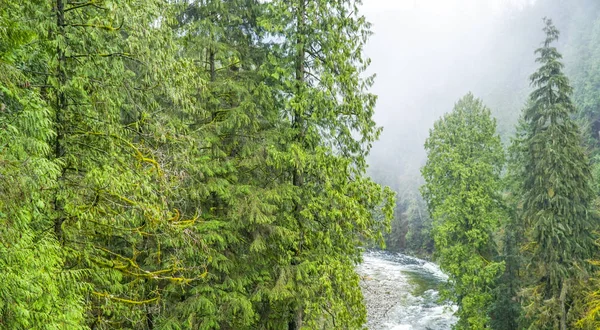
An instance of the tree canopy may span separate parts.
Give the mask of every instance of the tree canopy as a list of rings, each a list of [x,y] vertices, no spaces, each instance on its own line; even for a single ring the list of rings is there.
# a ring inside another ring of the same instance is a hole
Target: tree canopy
[[[355,1],[270,1],[239,0],[217,1],[100,1],[81,2],[3,1],[0,10],[0,233],[0,327],[13,328],[174,329],[359,328],[367,319],[354,267],[361,258],[363,244],[380,242],[392,216],[393,194],[365,177],[367,153],[382,129],[373,121],[375,98],[369,91],[373,78],[362,75],[368,64],[361,50],[371,32]]]
[[[490,321],[487,312],[488,305],[492,299],[490,288],[503,268],[503,263],[493,261],[494,251],[492,233],[498,227],[501,214],[499,204],[500,173],[503,162],[503,150],[496,128],[495,120],[491,118],[489,110],[470,93],[456,103],[452,112],[445,115],[435,123],[425,144],[428,155],[427,162],[423,168],[422,173],[426,182],[422,190],[433,221],[433,236],[435,244],[435,253],[441,268],[450,276],[449,285],[444,293],[444,297],[456,303],[459,308],[456,314],[460,319],[454,328],[461,329],[482,329],[488,326]]]

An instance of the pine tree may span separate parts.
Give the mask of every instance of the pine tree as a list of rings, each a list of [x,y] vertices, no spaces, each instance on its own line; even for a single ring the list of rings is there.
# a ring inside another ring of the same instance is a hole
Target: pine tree
[[[455,105],[454,110],[436,122],[425,145],[428,155],[427,163],[421,171],[426,182],[422,190],[433,221],[433,236],[435,244],[435,254],[440,266],[449,276],[449,286],[443,293],[443,297],[451,300],[458,305],[456,329],[482,329],[488,327],[490,323],[488,312],[492,299],[492,287],[496,279],[503,269],[503,263],[491,260],[495,253],[493,243],[492,232],[498,225],[501,214],[499,196],[500,182],[499,177],[503,164],[503,151],[500,139],[496,132],[496,125],[487,108],[471,94],[467,94]]]
[[[594,196],[590,186],[591,178],[589,161],[583,147],[579,129],[572,118],[575,108],[571,100],[572,89],[567,78],[562,71],[561,55],[552,44],[559,38],[559,33],[550,19],[544,19],[546,38],[542,46],[535,51],[540,68],[531,76],[531,83],[534,89],[530,96],[530,102],[523,114],[524,128],[521,133],[522,138],[515,141],[516,159],[520,162],[519,169],[514,175],[521,179],[522,217],[526,226],[525,235],[529,241],[525,247],[530,257],[530,277],[533,281],[523,294],[527,301],[525,307],[532,329],[568,329],[568,313],[573,306],[574,288],[578,279],[585,275],[588,268],[586,259],[590,257],[595,249],[592,233],[595,228],[590,203]]]

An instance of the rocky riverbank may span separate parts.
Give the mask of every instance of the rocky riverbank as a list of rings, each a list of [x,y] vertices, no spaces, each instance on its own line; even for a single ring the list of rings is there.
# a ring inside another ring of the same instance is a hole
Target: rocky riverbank
[[[447,278],[434,263],[399,254],[376,251],[365,253],[363,263],[356,268],[361,276],[361,286],[368,312],[368,320],[367,327],[372,330],[425,330],[429,329],[442,330],[449,329],[456,320],[453,314],[453,306],[438,304],[438,286]]]

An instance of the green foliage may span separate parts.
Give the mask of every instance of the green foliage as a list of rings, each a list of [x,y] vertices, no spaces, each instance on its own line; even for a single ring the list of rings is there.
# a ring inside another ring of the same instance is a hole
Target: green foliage
[[[546,38],[542,47],[536,50],[540,67],[530,78],[534,89],[530,96],[530,102],[523,115],[524,124],[519,136],[514,142],[514,162],[518,165],[513,175],[522,181],[519,192],[522,197],[522,218],[526,227],[526,238],[528,242],[525,248],[529,258],[531,284],[524,292],[527,316],[531,322],[531,329],[567,328],[567,315],[573,304],[573,289],[576,279],[586,275],[585,269],[589,268],[585,260],[591,256],[595,250],[592,234],[594,228],[591,202],[594,197],[590,184],[591,180],[590,164],[582,145],[579,130],[572,118],[575,108],[571,100],[572,89],[567,78],[562,72],[561,56],[552,44],[558,37],[559,33],[550,20],[545,18]]]
[[[154,329],[359,328],[367,318],[354,266],[360,261],[362,245],[370,240],[380,242],[392,216],[393,194],[365,177],[365,158],[380,131],[372,119],[375,96],[368,92],[373,77],[361,78],[368,62],[362,59],[362,48],[370,31],[354,2],[261,1],[247,0],[209,1],[109,1],[73,2],[57,0],[49,2],[33,1],[23,6],[14,0],[0,6],[0,208],[2,244],[0,248],[0,328],[35,328]]]
[[[413,188],[409,188],[399,198],[395,212],[395,220],[392,224],[392,229],[390,233],[386,235],[386,248],[392,250],[400,250],[413,255],[428,257],[432,256],[434,245],[433,238],[431,234],[432,225],[432,221],[427,211],[427,205],[419,193],[414,191]]]
[[[482,329],[489,326],[490,320],[487,314],[492,298],[491,287],[505,265],[501,262],[497,262],[490,260],[494,255],[492,232],[498,226],[501,213],[498,193],[500,188],[499,177],[503,162],[503,151],[494,120],[490,116],[490,111],[479,100],[468,94],[457,103],[452,111],[436,122],[425,145],[428,155],[428,160],[422,171],[426,183],[422,190],[433,221],[433,234],[435,245],[435,254],[442,270],[449,274],[449,286],[443,293],[443,298],[450,299],[459,306],[457,313],[459,320],[454,328],[461,329]]]
[[[353,266],[360,258],[362,240],[382,240],[381,231],[388,227],[394,203],[392,194],[364,177],[366,166],[365,157],[380,131],[372,119],[375,99],[366,89],[372,84],[372,76],[364,80],[361,76],[369,62],[362,59],[362,49],[369,34],[368,24],[359,13],[354,1],[298,1],[271,1],[266,6],[266,19],[261,20],[261,25],[274,40],[263,72],[268,75],[282,120],[275,130],[277,137],[267,149],[267,161],[280,189],[288,192],[291,202],[280,206],[280,212],[275,223],[285,229],[293,239],[280,247],[287,254],[286,258],[275,257],[272,277],[277,280],[274,287],[266,292],[271,303],[270,328],[315,328],[320,327],[357,328],[367,319]],[[384,203],[381,218],[371,211]]]
[[[519,294],[521,287],[523,278],[522,274],[523,262],[523,258],[520,253],[519,247],[523,239],[520,226],[516,212],[518,199],[509,193],[504,199],[504,203],[507,216],[501,224],[501,228],[499,232],[500,240],[500,253],[499,258],[505,265],[504,271],[498,279],[495,285],[494,292],[494,301],[490,308],[490,313],[491,321],[490,325],[492,329],[505,330],[519,329],[522,319],[523,311],[519,299]],[[509,191],[514,187],[514,184],[509,184]]]
[[[36,61],[32,54],[28,53],[25,46],[38,38],[37,32],[24,22],[23,11],[30,13],[32,7],[45,5],[36,1],[29,6],[9,3],[0,8],[0,121],[0,257],[0,327],[8,329],[19,329],[34,328],[43,325],[47,329],[83,329],[83,295],[86,285],[78,283],[87,274],[77,271],[63,270],[64,253],[53,235],[48,230],[51,214],[48,209],[52,201],[44,191],[55,188],[60,169],[46,158],[51,152],[51,141],[55,134],[52,128],[51,110],[38,94],[22,87],[27,78],[20,69],[29,61]]]
[[[427,205],[421,196],[418,195],[408,200],[408,206],[406,210],[403,214],[406,218],[408,229],[406,235],[406,248],[410,251],[415,251],[415,253],[419,255],[430,256],[433,252],[434,244],[432,234],[432,221],[427,211]]]

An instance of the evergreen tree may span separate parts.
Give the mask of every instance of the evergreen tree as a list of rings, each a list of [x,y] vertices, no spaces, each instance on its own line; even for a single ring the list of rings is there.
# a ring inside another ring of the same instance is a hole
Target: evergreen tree
[[[496,125],[487,108],[471,94],[467,94],[455,105],[454,110],[436,122],[425,145],[428,155],[427,164],[421,169],[426,183],[423,187],[423,193],[433,220],[433,236],[435,244],[435,254],[442,270],[449,274],[449,287],[443,291],[443,297],[451,300],[458,305],[456,329],[482,329],[488,327],[490,323],[488,312],[493,297],[491,288],[503,268],[503,263],[493,261],[494,251],[492,232],[497,226],[501,216],[499,196],[500,183],[499,177],[503,164],[503,151],[500,139],[496,132]]]
[[[406,245],[409,251],[413,251],[419,255],[431,256],[434,250],[434,244],[431,231],[432,229],[432,221],[427,210],[427,206],[421,195],[417,191],[408,201],[408,207],[404,214],[408,223],[408,229],[406,235]]]
[[[176,284],[168,285],[169,302],[158,324],[170,327],[256,329],[267,311],[262,302],[263,288],[274,281],[269,275],[273,268],[273,260],[266,256],[278,248],[282,241],[288,241],[287,232],[275,224],[276,203],[291,203],[277,185],[266,161],[265,149],[274,137],[272,130],[279,121],[279,109],[273,106],[270,88],[264,84],[263,74],[260,69],[265,59],[266,50],[260,41],[257,20],[263,5],[256,1],[234,0],[230,1],[182,1],[175,30],[181,58],[191,61],[191,78],[202,82],[199,87],[181,86],[187,99],[196,100],[183,108],[179,107],[169,110],[175,118],[166,118],[169,123],[178,127],[178,137],[164,147],[169,158],[174,160],[173,169],[178,188],[170,195],[182,216],[194,221],[180,221],[188,238],[169,243],[175,254],[186,263],[197,264],[203,275],[202,279],[186,284],[186,291]],[[195,270],[190,268],[189,273],[191,278]]]
[[[380,131],[372,119],[375,97],[367,92],[373,78],[363,79],[362,47],[368,35],[368,26],[354,2],[262,1],[251,0],[203,1],[77,1],[27,2],[23,8],[14,0],[0,6],[0,171],[0,234],[3,239],[0,248],[0,328],[35,328],[154,329],[358,328],[367,318],[354,267],[361,257],[361,245],[368,240],[382,241],[382,230],[388,228],[394,201],[391,192],[365,178],[365,157]]]
[[[59,174],[59,168],[47,158],[51,152],[51,142],[55,134],[52,125],[51,109],[40,97],[26,73],[35,70],[45,58],[40,58],[25,46],[41,38],[30,20],[37,10],[48,9],[44,1],[33,1],[24,5],[13,2],[3,2],[0,10],[0,225],[0,329],[27,329],[43,327],[47,329],[82,329],[84,316],[83,299],[85,285],[79,283],[87,274],[73,270],[63,270],[64,254],[55,238],[49,230],[50,216],[47,208],[52,202],[46,191],[56,188],[56,179]]]
[[[561,56],[552,43],[558,39],[559,33],[550,19],[544,19],[546,38],[542,46],[535,51],[540,68],[531,76],[531,83],[534,89],[530,96],[530,102],[523,114],[524,127],[520,133],[521,138],[515,141],[516,159],[519,163],[518,170],[513,174],[522,181],[520,193],[522,197],[522,218],[526,226],[525,236],[529,240],[525,246],[529,258],[530,285],[523,293],[528,320],[534,329],[567,329],[569,325],[569,312],[573,307],[574,288],[589,268],[586,261],[596,249],[593,240],[592,233],[595,227],[590,204],[594,196],[590,185],[591,181],[590,166],[578,128],[572,118],[575,108],[571,100],[572,89],[567,78],[562,71]]]
[[[360,261],[362,241],[371,239],[382,240],[381,231],[388,227],[394,203],[392,193],[364,177],[366,166],[365,158],[380,131],[373,120],[375,96],[367,92],[374,78],[363,78],[362,74],[369,63],[362,58],[363,46],[369,34],[369,25],[359,13],[358,1],[337,1],[278,0],[268,2],[266,17],[261,22],[273,43],[263,72],[269,75],[275,101],[282,121],[277,125],[276,137],[267,149],[270,171],[283,199],[279,201],[275,224],[287,233],[288,240],[278,242],[271,250],[273,283],[271,288],[265,291],[265,302],[269,301],[266,315],[269,328],[358,328],[367,320],[354,267]],[[384,203],[383,209],[384,217],[376,217],[372,210]]]
[[[170,42],[172,31],[168,25],[172,6],[162,1],[136,1],[75,3],[57,0],[50,6],[38,8],[43,38],[31,47],[42,53],[46,60],[40,73],[32,73],[32,78],[48,87],[40,94],[52,110],[52,125],[54,132],[50,159],[59,169],[55,189],[48,191],[52,200],[50,211],[54,232],[67,258],[65,268],[84,271],[89,275],[83,280],[91,288],[87,293],[87,324],[96,329],[123,328],[152,328],[161,303],[162,289],[169,283],[185,283],[196,278],[183,278],[181,269],[194,266],[184,265],[172,255],[163,255],[161,246],[171,238],[180,236],[182,231],[169,221],[177,212],[172,211],[165,196],[170,187],[164,168],[165,162],[156,150],[154,133],[161,132],[164,139],[173,132],[156,130],[158,114],[163,110],[155,99],[177,99],[177,95],[163,85],[174,79],[165,79],[166,72],[173,77],[181,72],[172,62],[174,51]]]
[[[518,329],[522,318],[522,310],[518,295],[521,288],[522,280],[522,258],[519,252],[519,246],[522,241],[522,231],[519,227],[518,218],[515,211],[517,206],[511,208],[507,208],[507,212],[506,222],[502,224],[501,237],[501,243],[502,249],[499,258],[505,265],[504,273],[500,277],[495,285],[494,296],[494,301],[490,311],[491,323],[491,328],[501,330],[509,330]],[[509,196],[507,201],[509,205],[513,206],[515,199]]]

